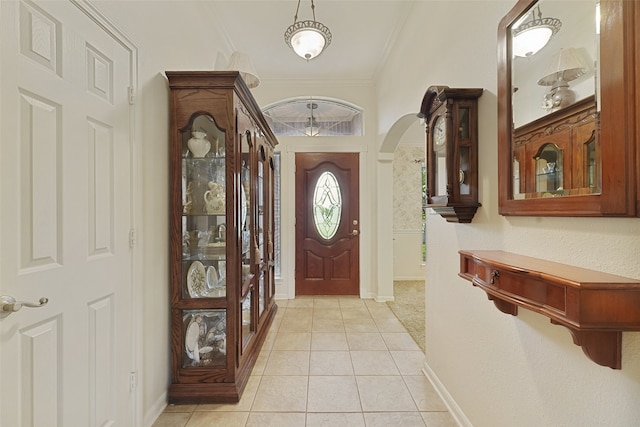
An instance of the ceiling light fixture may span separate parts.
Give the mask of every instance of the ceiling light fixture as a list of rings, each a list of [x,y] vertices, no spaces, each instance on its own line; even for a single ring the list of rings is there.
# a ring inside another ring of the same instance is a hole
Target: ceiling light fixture
[[[320,128],[314,116],[314,110],[318,108],[318,103],[311,102],[306,104],[306,108],[310,110],[310,115],[304,129],[306,136],[317,136],[320,132]]]
[[[514,56],[525,57],[532,56],[545,46],[554,35],[560,30],[562,23],[559,19],[547,17],[543,19],[539,5],[530,12],[526,15],[517,23],[512,27],[513,40],[512,47]],[[530,16],[530,21],[526,19]]]
[[[318,136],[320,132],[320,128],[315,118],[309,117],[306,124],[305,129],[305,134],[308,136]]]
[[[315,20],[315,8],[314,1],[311,0],[311,8],[313,16],[313,20],[298,21],[298,13],[300,5],[300,0],[299,0],[294,18],[294,22],[286,31],[284,35],[285,41],[289,47],[293,49],[296,54],[308,61],[320,55],[327,46],[331,43],[332,37],[330,30],[325,25]]]

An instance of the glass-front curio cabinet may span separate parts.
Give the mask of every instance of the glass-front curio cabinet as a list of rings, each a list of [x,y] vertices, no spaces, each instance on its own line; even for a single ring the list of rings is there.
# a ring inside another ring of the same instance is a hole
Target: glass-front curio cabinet
[[[168,72],[167,76],[171,92],[170,189],[170,289],[172,380],[169,390],[169,403],[237,402],[243,391],[277,308],[275,304],[273,221],[274,148],[277,142],[255,101],[238,72],[230,71],[202,72]]]

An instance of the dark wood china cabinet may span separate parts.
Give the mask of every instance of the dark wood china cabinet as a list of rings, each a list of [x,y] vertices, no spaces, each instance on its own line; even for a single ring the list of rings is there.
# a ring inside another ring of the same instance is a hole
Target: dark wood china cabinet
[[[230,71],[203,72],[167,71],[170,93],[170,231],[171,383],[168,394],[170,403],[237,402],[246,384],[277,308],[274,302],[274,217],[273,213],[274,149],[277,142],[254,99],[238,72]]]

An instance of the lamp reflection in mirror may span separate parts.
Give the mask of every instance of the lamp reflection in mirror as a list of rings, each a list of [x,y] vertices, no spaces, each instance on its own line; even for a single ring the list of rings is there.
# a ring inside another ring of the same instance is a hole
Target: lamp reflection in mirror
[[[239,71],[246,85],[250,89],[255,88],[260,84],[260,80],[254,67],[248,55],[244,53],[235,51],[237,52],[232,52],[227,69],[235,71]]]
[[[552,112],[572,104],[576,99],[575,92],[569,88],[569,82],[578,78],[587,72],[587,68],[575,48],[561,49],[554,54],[550,63],[546,69],[544,75],[537,83],[542,86],[551,86],[551,90],[544,96],[543,106],[547,111]]]
[[[539,6],[535,6],[530,12],[526,14],[517,22],[512,27],[513,40],[512,44],[513,54],[520,57],[528,57],[533,55],[543,48],[556,33],[560,30],[562,23],[558,18],[543,18]]]
[[[299,0],[294,18],[294,22],[286,31],[284,35],[285,41],[294,51],[297,55],[308,61],[320,55],[327,46],[331,43],[332,37],[330,30],[325,25],[315,20],[315,8],[314,1],[311,0],[311,7],[313,15],[313,20],[298,21],[298,13],[300,5],[300,0]]]

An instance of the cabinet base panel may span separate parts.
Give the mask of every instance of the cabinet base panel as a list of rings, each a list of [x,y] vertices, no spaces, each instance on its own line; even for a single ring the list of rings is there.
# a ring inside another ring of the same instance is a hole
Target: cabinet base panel
[[[218,403],[236,403],[240,400],[241,392],[235,383],[199,383],[197,384],[171,384],[168,394],[168,400],[170,404],[195,404]]]

